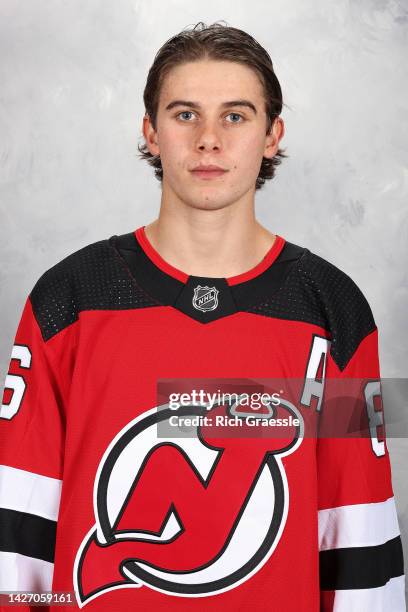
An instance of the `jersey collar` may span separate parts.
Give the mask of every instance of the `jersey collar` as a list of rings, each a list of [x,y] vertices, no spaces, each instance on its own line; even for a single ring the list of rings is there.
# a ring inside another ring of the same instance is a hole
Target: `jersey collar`
[[[119,236],[112,236],[109,240],[116,252],[122,259],[138,285],[160,304],[172,306],[200,323],[209,323],[218,319],[247,309],[264,298],[281,285],[288,271],[288,266],[298,258],[290,247],[293,246],[282,237],[277,235],[274,243],[261,262],[247,272],[229,278],[201,277],[187,274],[166,262],[148,241],[143,225],[133,232]]]

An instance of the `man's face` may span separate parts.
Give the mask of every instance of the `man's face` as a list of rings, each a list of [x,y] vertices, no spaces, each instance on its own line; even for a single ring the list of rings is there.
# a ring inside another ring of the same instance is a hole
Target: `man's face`
[[[204,60],[182,64],[173,68],[165,78],[161,88],[155,132],[147,116],[144,120],[144,134],[151,154],[160,155],[163,169],[163,196],[170,198],[176,197],[186,204],[195,208],[214,209],[223,208],[244,197],[252,197],[263,156],[272,158],[284,133],[283,121],[279,118],[275,120],[272,134],[266,135],[267,121],[262,85],[254,71],[244,65],[226,61]],[[201,164],[219,166],[227,171],[218,176],[210,173],[200,174],[192,170]]]

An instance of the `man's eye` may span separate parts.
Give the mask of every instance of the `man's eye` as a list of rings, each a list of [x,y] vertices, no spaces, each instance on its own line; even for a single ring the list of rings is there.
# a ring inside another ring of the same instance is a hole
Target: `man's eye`
[[[179,117],[183,115],[190,115],[193,113],[190,111],[183,111],[179,113],[177,113],[179,114],[175,116],[178,117]]]
[[[182,111],[176,115],[177,118],[181,118],[183,122],[189,122],[189,118],[185,116],[192,115],[193,115],[193,111]],[[238,113],[236,113],[232,112],[227,115],[227,118],[231,116],[239,119],[230,121],[228,122],[235,123],[241,123],[245,120],[243,116]]]
[[[232,123],[238,123],[243,121],[244,119],[245,118],[238,113],[228,113],[230,114],[226,116],[233,116],[238,117],[243,120],[241,121],[232,121]]]

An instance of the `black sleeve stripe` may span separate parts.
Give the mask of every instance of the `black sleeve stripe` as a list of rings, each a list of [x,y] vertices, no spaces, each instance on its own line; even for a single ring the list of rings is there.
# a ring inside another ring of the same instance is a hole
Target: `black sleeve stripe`
[[[0,550],[4,552],[9,552],[16,553],[54,563],[56,532],[56,522],[45,518],[34,515],[13,510],[0,508]]]
[[[380,545],[369,547],[358,547],[326,550],[319,553],[320,573],[320,590],[337,590],[374,588],[384,586],[391,578],[400,576],[404,574],[404,567],[402,545],[400,535]]]

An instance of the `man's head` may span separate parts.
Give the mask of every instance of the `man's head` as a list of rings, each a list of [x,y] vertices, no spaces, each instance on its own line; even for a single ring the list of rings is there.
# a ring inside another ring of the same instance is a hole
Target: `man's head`
[[[184,201],[201,199],[221,206],[231,199],[236,200],[250,190],[260,189],[266,180],[273,178],[276,167],[286,155],[278,146],[284,132],[283,122],[279,116],[282,109],[282,92],[269,55],[250,35],[241,30],[216,23],[208,26],[200,22],[191,30],[185,30],[168,40],[157,53],[149,72],[144,93],[145,113],[143,128],[145,142],[139,149],[142,158],[155,168],[155,175]],[[228,171],[221,176],[207,181],[190,172],[200,164],[220,166]]]

